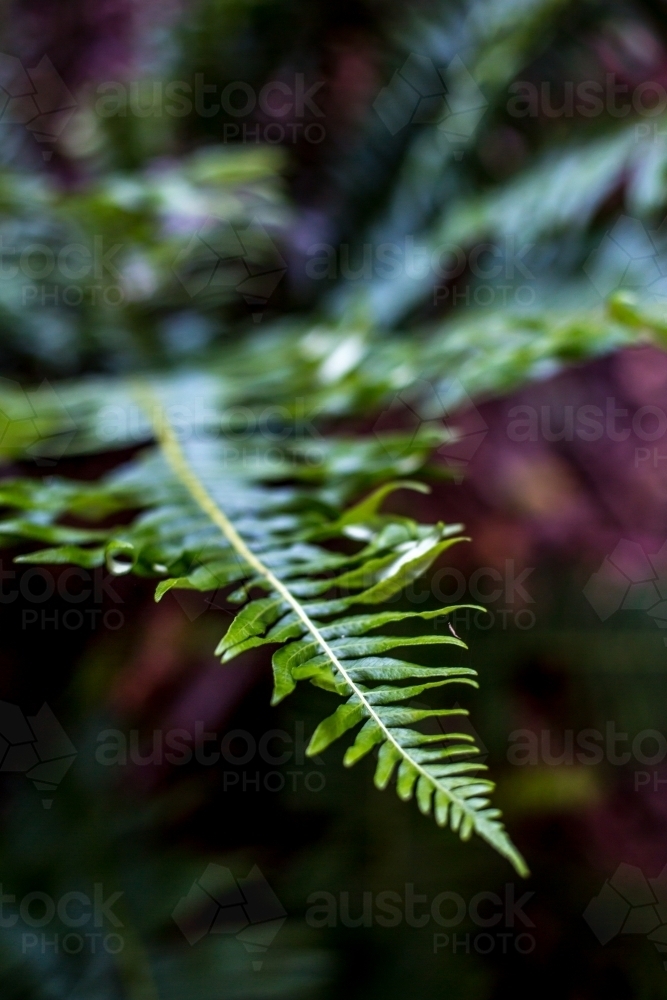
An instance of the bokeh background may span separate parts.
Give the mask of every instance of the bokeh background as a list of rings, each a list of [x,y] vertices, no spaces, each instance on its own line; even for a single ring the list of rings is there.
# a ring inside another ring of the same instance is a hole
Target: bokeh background
[[[372,784],[370,762],[344,772],[337,746],[313,764],[301,755],[328,696],[304,690],[271,710],[269,662],[253,654],[223,670],[211,653],[230,616],[224,602],[189,593],[154,604],[149,580],[94,580],[75,604],[59,567],[41,579],[3,553],[0,697],[32,717],[46,701],[76,749],[76,758],[52,796],[5,768],[1,789],[0,880],[8,899],[0,917],[0,974],[3,996],[18,1000],[225,1000],[233,998],[499,998],[534,989],[546,998],[658,998],[667,985],[667,881],[651,883],[667,864],[667,551],[667,357],[661,349],[667,299],[667,12],[662,2],[499,0],[472,3],[290,0],[25,0],[3,5],[0,38],[0,363],[9,388],[73,378],[220,365],[225,349],[260,402],[300,363],[305,396],[329,347],[320,330],[354,332],[331,360],[319,399],[333,425],[364,433],[422,422],[400,391],[400,372],[422,357],[420,378],[436,377],[448,427],[458,427],[460,446],[435,456],[441,476],[418,510],[425,518],[464,522],[473,542],[441,563],[420,601],[473,600],[492,612],[455,620],[482,688],[465,698],[511,832],[533,872],[526,884],[480,841],[466,844]],[[177,903],[212,862],[243,878],[257,865],[279,899],[287,919],[260,959],[230,932],[189,944],[171,916]],[[10,916],[27,893],[91,893],[94,883],[121,897],[122,951],[112,955],[101,939],[69,954],[60,924],[34,925],[35,944]],[[407,893],[406,884],[431,901],[444,891],[464,900],[467,914],[448,926],[363,920],[364,894]],[[161,741],[168,731],[196,726],[219,737],[241,731],[221,762],[169,764]],[[7,466],[6,473],[96,476],[132,453],[113,452]],[[517,899],[528,892],[524,915],[481,925],[467,905],[479,892]],[[289,736],[291,758],[276,765],[251,746],[274,729]],[[313,893],[332,893],[336,918],[313,919]],[[599,731],[601,753],[578,757],[589,730]],[[99,759],[108,739],[118,739],[128,754]],[[584,916],[607,882],[600,920]],[[64,623],[71,608],[82,611],[82,625]]]

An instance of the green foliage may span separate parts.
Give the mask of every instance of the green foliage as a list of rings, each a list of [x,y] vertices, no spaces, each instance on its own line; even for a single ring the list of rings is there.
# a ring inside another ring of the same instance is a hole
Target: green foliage
[[[562,80],[595,79],[602,67],[576,43],[605,28],[609,5],[593,2],[583,8],[557,0],[478,2],[421,6],[361,4],[382,85],[415,54],[441,72],[446,87],[432,122],[412,121],[393,135],[366,101],[362,112],[328,140],[312,204],[332,202],[323,230],[353,258],[357,251],[414,240],[429,256],[452,244],[464,256],[488,240],[530,243],[530,305],[505,304],[500,274],[488,309],[474,306],[478,277],[464,271],[461,305],[446,281],[447,299],[434,302],[434,274],[348,277],[338,269],[330,281],[305,281],[306,264],[322,233],[284,194],[284,176],[299,175],[303,150],[221,145],[221,122],[209,117],[97,117],[89,94],[78,95],[78,128],[67,147],[86,181],[65,191],[52,177],[30,174],[7,153],[0,181],[3,270],[0,279],[1,359],[22,381],[0,383],[0,456],[35,461],[44,478],[2,481],[0,541],[43,546],[20,557],[23,562],[69,563],[158,578],[157,600],[172,589],[217,590],[241,607],[216,649],[224,664],[249,649],[269,646],[273,653],[276,702],[306,680],[343,700],[312,736],[312,754],[347,736],[346,766],[377,751],[376,785],[384,788],[396,775],[397,791],[465,838],[476,831],[524,872],[524,864],[502,828],[466,736],[436,727],[461,709],[421,708],[421,696],[454,683],[475,686],[473,671],[456,663],[432,667],[402,657],[438,646],[453,654],[463,645],[452,633],[431,630],[453,609],[413,612],[393,608],[405,587],[461,538],[459,525],[429,524],[381,512],[386,497],[429,468],[432,452],[457,434],[450,420],[456,409],[633,343],[664,343],[667,326],[660,298],[603,261],[607,301],[585,276],[584,264],[620,214],[627,212],[649,231],[664,274],[664,234],[657,223],[667,202],[666,145],[636,131],[637,120],[604,113],[586,129],[572,116],[513,117],[508,110],[509,86],[523,76],[540,78],[539,64],[559,66]],[[207,0],[165,31],[153,70],[161,80],[204,72],[220,87],[237,78],[255,88],[317,62],[330,43],[327,27],[318,37],[317,5],[308,8],[299,40],[291,30],[302,8],[280,0],[261,4]],[[80,278],[81,302],[66,302],[67,266],[41,278],[19,263],[35,242],[57,256],[73,245],[112,252],[109,266]],[[158,446],[96,484],[50,477],[57,459],[147,444],[157,438]],[[257,330],[239,294],[239,237],[250,274],[290,263],[291,272]],[[419,416],[417,432],[354,436],[395,402]],[[267,408],[278,414],[279,457],[269,434],[238,435],[233,412],[241,405],[254,421]],[[450,105],[464,108],[451,135],[439,120]],[[137,371],[150,372],[153,398],[126,378]],[[465,110],[472,81],[482,97]],[[119,514],[116,528],[94,526]],[[634,24],[643,25],[650,15],[637,9]],[[294,215],[307,236],[293,234]]]
[[[469,757],[476,752],[465,735],[439,730],[423,731],[423,724],[468,713],[461,708],[420,708],[412,700],[454,683],[476,686],[473,669],[453,664],[426,666],[404,658],[404,651],[466,647],[454,634],[428,632],[430,624],[454,611],[452,606],[424,613],[389,610],[360,613],[369,606],[389,606],[411,582],[423,575],[442,553],[462,540],[460,525],[421,525],[411,518],[383,513],[380,504],[397,488],[425,490],[421,483],[387,482],[341,514],[331,500],[344,501],[364,479],[369,482],[369,450],[382,451],[383,443],[345,442],[346,462],[338,468],[331,459],[322,486],[299,483],[303,455],[297,442],[288,452],[295,485],[266,487],[261,462],[249,473],[242,458],[230,456],[225,443],[209,438],[182,440],[164,418],[157,397],[142,392],[140,399],[154,420],[159,447],[99,483],[19,481],[6,484],[0,499],[17,513],[0,524],[3,537],[51,543],[50,547],[19,557],[19,562],[72,563],[89,567],[106,563],[111,572],[161,576],[156,600],[173,588],[230,591],[229,601],[242,606],[216,650],[224,662],[261,645],[273,646],[274,704],[284,699],[302,679],[345,699],[315,730],[308,752],[316,755],[353,728],[362,725],[344,757],[348,767],[377,747],[376,786],[386,788],[396,771],[399,797],[416,797],[420,809],[467,839],[475,831],[526,873],[524,862],[508,838],[488,797],[493,783],[477,775],[485,767]],[[104,530],[71,528],[57,522],[65,515],[91,516],[112,510],[142,510],[130,524]],[[396,633],[390,626],[406,623],[411,633]]]
[[[283,227],[289,215],[276,172],[284,160],[275,148],[235,149],[207,147],[175,163],[129,173],[105,175],[83,189],[65,193],[48,178],[7,172],[0,174],[2,273],[0,277],[0,320],[4,334],[0,358],[19,365],[23,377],[46,371],[60,377],[82,371],[131,370],[150,365],[179,363],[184,352],[173,332],[175,316],[195,349],[200,349],[216,336],[223,316],[233,321],[243,300],[235,289],[241,280],[237,259],[244,251],[253,265],[267,267],[283,265],[269,232]],[[211,276],[211,253],[219,255],[220,268]]]
[[[379,414],[399,396],[426,415],[418,433],[408,442],[401,439],[402,458],[401,475],[410,475],[428,451],[457,435],[453,422],[441,423],[470,402],[510,391],[529,381],[554,375],[560,368],[640,343],[664,344],[667,328],[661,307],[640,291],[615,292],[606,305],[588,308],[555,304],[550,310],[471,312],[432,326],[418,337],[378,331],[356,313],[337,324],[303,321],[268,328],[229,346],[204,369],[170,371],[151,378],[169,415],[205,432],[226,436],[234,446],[236,407],[250,408],[255,427],[267,405],[278,408],[289,426],[307,431],[312,449],[332,460],[345,461],[335,438],[327,437],[332,422]],[[66,455],[94,453],[148,442],[152,435],[150,418],[138,404],[131,379],[90,376],[78,381],[51,383],[23,390],[16,382],[0,379],[0,456],[48,462]],[[379,476],[384,456],[398,448],[385,436],[385,449],[367,455]]]

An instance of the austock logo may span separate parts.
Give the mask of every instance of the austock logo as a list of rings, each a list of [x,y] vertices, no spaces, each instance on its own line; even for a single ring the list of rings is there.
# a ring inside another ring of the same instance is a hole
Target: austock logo
[[[16,381],[0,377],[0,455],[12,456],[16,454],[33,459],[40,466],[53,465],[57,459],[62,457],[76,432],[77,425],[53,387],[46,379],[34,393],[27,391]],[[55,426],[57,433],[52,433]]]
[[[641,544],[622,538],[609,556],[605,558],[599,570],[593,574],[582,591],[602,622],[620,610],[645,611],[660,628],[667,628],[667,542],[654,554],[646,554]]]
[[[21,953],[39,961],[36,956],[54,955],[75,956],[83,953],[117,955],[125,948],[125,938],[116,932],[125,926],[113,908],[124,894],[121,890],[107,895],[103,883],[93,883],[91,892],[83,892],[78,889],[55,896],[40,890],[31,891],[21,897],[4,891],[6,885],[0,884],[0,930],[9,931],[15,943],[20,942]],[[82,933],[84,927],[89,928]]]
[[[190,297],[207,296],[234,291],[252,308],[264,307],[286,273],[287,264],[264,227],[255,219],[244,227],[233,224],[226,220],[209,216],[199,227],[186,246],[178,254],[173,264],[174,273]],[[261,318],[261,312],[253,313],[255,319]]]
[[[404,925],[418,929],[428,928],[432,934],[432,953],[436,955],[442,952],[488,955],[492,952],[506,954],[513,951],[525,956],[535,950],[537,940],[531,932],[536,926],[524,909],[535,894],[527,891],[518,897],[514,883],[505,884],[503,895],[496,892],[482,891],[469,898],[449,889],[431,897],[426,893],[417,893],[413,883],[406,883],[402,891],[386,890],[378,892],[366,891],[356,894],[345,891],[335,894],[329,891],[318,890],[307,896],[306,925],[314,929],[341,927],[349,928],[370,927],[392,928]],[[465,932],[466,924],[485,929]],[[437,927],[446,931],[432,930]]]
[[[465,143],[474,132],[488,105],[483,93],[459,56],[455,56],[446,67],[437,68],[430,58],[411,52],[401,69],[395,72],[388,86],[381,90],[372,106],[391,134],[395,135],[410,123],[435,125],[446,140],[455,145]]]
[[[22,125],[40,143],[55,143],[74,113],[76,106],[76,101],[48,57],[44,56],[34,68],[25,68],[17,57],[0,52],[0,125]],[[47,149],[42,154],[45,160],[51,159],[52,151]]]
[[[172,918],[190,945],[194,946],[209,934],[234,935],[249,954],[264,954],[284,924],[287,913],[257,865],[253,866],[247,876],[236,879],[229,868],[211,862],[199,879],[195,880],[187,895],[180,899],[172,914]],[[253,971],[261,970],[263,960],[258,958],[252,961]]]
[[[446,463],[456,481],[460,483],[464,471],[482,443],[488,432],[488,425],[460,382],[453,380],[446,387],[446,398],[457,398],[456,406],[449,405],[444,396],[431,382],[425,379],[418,379],[407,389],[397,394],[389,405],[380,415],[374,425],[373,432],[392,459],[409,454],[418,435],[429,429],[444,438],[436,452]],[[451,423],[454,413],[461,416],[460,426]],[[409,443],[401,434],[410,436]]]
[[[55,791],[74,761],[77,751],[50,708],[45,702],[35,715],[26,717],[19,707],[8,702],[0,701],[0,773],[22,773],[33,782],[35,789],[48,795],[42,799],[43,807],[49,809],[52,804],[51,794]]]
[[[583,914],[584,919],[603,947],[619,934],[645,935],[661,953],[667,953],[667,865],[656,878],[646,878],[640,868],[622,862],[611,879],[605,882],[598,895],[591,900]],[[667,972],[667,961],[663,961],[663,967]]]
[[[621,288],[642,289],[650,302],[664,304],[667,300],[667,260],[664,255],[665,231],[667,227],[664,221],[660,229],[647,231],[640,220],[622,214],[616,221],[610,231],[606,233],[601,243],[589,256],[584,265],[584,270],[601,297],[606,298],[614,291]]]

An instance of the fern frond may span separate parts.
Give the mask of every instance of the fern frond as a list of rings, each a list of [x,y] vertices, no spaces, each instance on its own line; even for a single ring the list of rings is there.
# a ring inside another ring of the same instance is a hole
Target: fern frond
[[[311,413],[316,427],[332,419],[367,418],[387,407],[398,394],[405,394],[420,407],[420,389],[431,387],[428,421],[449,416],[465,402],[513,390],[530,381],[552,375],[565,366],[643,342],[664,347],[667,330],[663,315],[643,289],[616,292],[607,304],[593,308],[559,304],[526,310],[466,311],[460,317],[436,324],[416,335],[378,333],[349,318],[339,324],[313,326],[307,322],[268,329],[220,352],[206,369],[156,376],[151,380],[159,394],[159,405],[182,421],[185,413],[195,434],[233,434],[234,406],[265,409],[267,399],[279,406],[292,426]],[[0,438],[0,457],[47,460],[67,455],[105,451],[148,442],[151,437],[151,418],[138,404],[129,379],[96,377],[24,390],[17,383],[0,381],[0,411],[5,417]],[[413,441],[399,475],[412,474],[427,448],[442,442],[453,431],[441,428],[441,442],[422,434]],[[317,437],[316,448],[328,463],[340,447],[340,462],[349,452],[348,443]],[[328,361],[334,357],[342,362],[333,377]],[[376,449],[372,461],[377,464],[383,451]],[[576,290],[563,297],[576,302]]]
[[[638,142],[636,122],[605,136],[548,150],[517,177],[498,188],[468,200],[461,200],[444,218],[435,236],[436,240],[470,244],[481,238],[495,238],[518,233],[527,242],[565,231],[571,236],[573,230],[584,230],[604,202],[617,187],[625,182],[630,197],[640,189],[642,176],[648,169],[664,168],[666,150],[646,140]],[[650,210],[657,205],[641,206]],[[632,202],[631,210],[638,207]]]
[[[153,420],[158,447],[99,484],[27,481],[4,484],[0,502],[15,509],[15,515],[0,523],[0,535],[45,541],[53,546],[19,558],[23,561],[105,564],[114,572],[161,576],[155,599],[174,587],[202,590],[235,588],[228,599],[242,606],[216,650],[225,663],[252,647],[268,644],[280,647],[273,653],[274,703],[281,701],[303,679],[344,699],[317,728],[307,751],[313,756],[356,727],[360,727],[344,758],[348,767],[377,747],[376,786],[385,788],[395,774],[398,796],[407,800],[415,794],[420,809],[467,839],[475,831],[525,875],[526,867],[488,798],[494,784],[478,774],[485,767],[469,757],[476,752],[465,734],[421,731],[421,723],[468,714],[461,708],[418,708],[410,702],[430,691],[456,683],[477,686],[474,669],[456,665],[423,666],[405,657],[410,649],[466,647],[457,636],[427,632],[426,621],[452,613],[453,606],[425,612],[397,611],[386,605],[426,571],[444,551],[463,540],[459,525],[426,524],[380,511],[386,495],[397,488],[427,489],[409,480],[384,484],[340,515],[338,503],[358,481],[358,465],[364,461],[364,446],[350,442],[347,463],[331,471],[331,480],[309,486],[307,473],[292,470],[296,485],[266,486],[260,462],[248,470],[239,459],[226,456],[224,439],[182,440],[160,410],[158,398],[143,389],[140,401]],[[57,520],[66,513],[92,514],[116,509],[143,509],[131,525],[98,531],[61,526]],[[357,551],[337,552],[329,544],[344,540]],[[413,626],[411,635],[392,633],[393,625]]]

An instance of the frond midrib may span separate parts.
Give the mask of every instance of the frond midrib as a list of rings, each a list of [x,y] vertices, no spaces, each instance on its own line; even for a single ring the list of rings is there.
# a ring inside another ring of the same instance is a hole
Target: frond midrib
[[[492,846],[498,849],[498,844],[491,835],[487,836],[478,814],[468,806],[466,799],[457,796],[454,791],[445,787],[403,748],[360,689],[298,600],[285,585],[251,550],[202,482],[190,464],[156,394],[147,386],[143,384],[137,387],[136,394],[153,427],[156,440],[174,474],[197,504],[218,528],[243,560],[268,582],[273,590],[279,594],[292,609],[329,659],[375,724],[379,727],[385,738],[418,774],[440,791],[473,822],[474,829]],[[516,865],[518,857],[513,854],[509,859]]]

